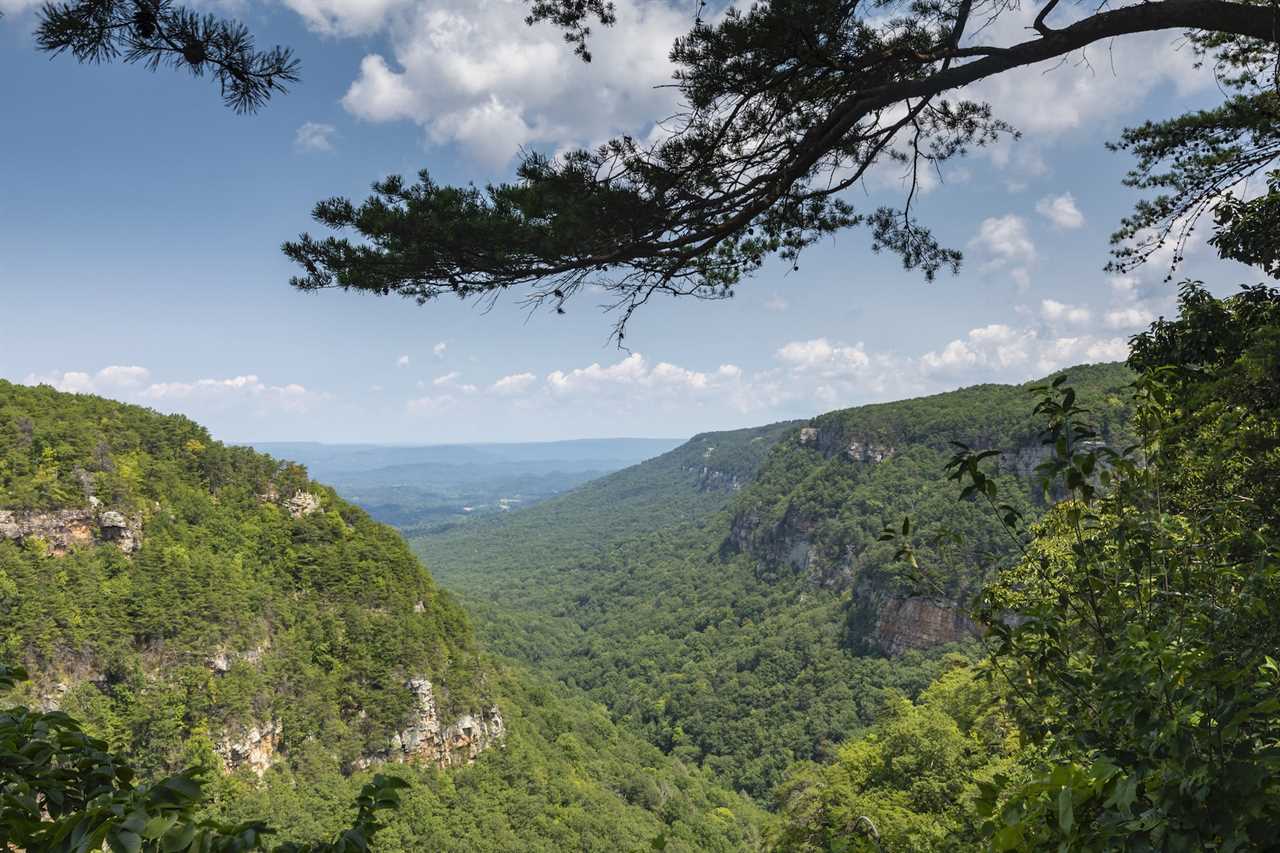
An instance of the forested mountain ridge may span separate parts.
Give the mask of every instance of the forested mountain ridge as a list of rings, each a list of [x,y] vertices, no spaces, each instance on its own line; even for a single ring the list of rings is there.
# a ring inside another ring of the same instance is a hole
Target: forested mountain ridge
[[[959,639],[971,629],[962,610],[995,568],[1013,553],[1007,533],[985,503],[955,500],[956,490],[945,479],[944,468],[959,446],[998,450],[996,475],[1011,506],[1032,518],[1047,508],[1035,471],[1050,455],[1030,406],[1028,389],[1065,375],[1098,423],[1100,441],[1121,447],[1131,435],[1129,395],[1134,373],[1121,364],[1080,365],[1020,386],[981,385],[916,399],[844,409],[818,416],[777,443],[753,481],[734,502],[732,526],[726,546],[751,555],[763,580],[797,571],[817,585],[838,591],[852,589],[850,639],[856,646],[893,653]],[[897,546],[879,539],[885,524],[897,524],[907,515],[928,536],[917,554],[923,565],[911,571],[893,557]]]
[[[429,551],[418,551],[429,558],[436,572],[452,572],[455,567],[468,567],[468,578],[459,578],[460,588],[474,590],[487,583],[506,584],[513,556],[526,557],[534,554],[540,567],[579,562],[588,555],[605,553],[619,543],[671,525],[698,519],[727,505],[738,488],[749,482],[771,447],[798,422],[783,422],[762,427],[699,434],[669,452],[590,482],[545,502],[494,518],[488,518],[431,531],[405,531],[413,543],[430,542]]]
[[[486,645],[586,691],[668,753],[710,769],[765,802],[792,762],[830,757],[836,744],[870,724],[893,695],[917,696],[946,665],[933,649],[972,636],[959,600],[1014,550],[984,508],[955,501],[958,490],[943,472],[953,441],[997,446],[1041,456],[1028,385],[980,386],[927,398],[850,409],[754,431],[702,434],[680,448],[527,510],[412,541],[419,553],[430,554],[440,581],[462,595]],[[922,558],[947,593],[911,587],[889,544],[876,541],[885,523],[899,524],[908,512],[929,528],[950,522],[977,539],[962,548],[922,549]],[[1120,431],[1130,373],[1121,365],[1096,365],[1065,371],[1080,378],[1080,396]],[[853,542],[862,548],[855,562],[786,561],[801,538],[811,554],[840,553]],[[1037,499],[1024,455],[1021,470],[1003,474],[1033,518]],[[707,484],[735,482],[741,489],[707,490]]]
[[[184,749],[212,748],[230,769],[248,763],[261,772],[281,757],[320,743],[344,767],[381,752],[431,704],[440,729],[463,716],[493,717],[482,664],[465,615],[453,598],[439,588],[394,532],[307,477],[305,468],[211,440],[208,432],[189,420],[91,397],[3,383],[0,387],[0,611],[5,655],[23,662],[37,676],[28,688],[37,704],[61,706],[163,770],[182,763]],[[449,748],[437,747],[436,761],[454,763]]]
[[[683,440],[621,438],[499,444],[429,445],[418,446],[322,444],[307,442],[256,442],[254,447],[273,456],[305,464],[313,476],[329,484],[380,521],[392,524],[407,532],[418,528],[426,530],[535,503],[672,449]]]
[[[221,820],[266,820],[286,841],[330,837],[350,825],[349,804],[376,771],[409,780],[398,812],[383,822],[379,851],[619,850],[644,848],[660,838],[669,850],[737,850],[758,848],[765,818],[760,809],[612,723],[599,707],[517,668],[496,664],[479,650],[465,612],[436,582],[395,532],[309,478],[305,469],[244,448],[223,446],[193,421],[95,397],[0,383],[0,663],[23,664],[32,676],[2,701],[68,712],[137,769],[142,782],[184,767],[197,767],[210,779],[205,814]]]

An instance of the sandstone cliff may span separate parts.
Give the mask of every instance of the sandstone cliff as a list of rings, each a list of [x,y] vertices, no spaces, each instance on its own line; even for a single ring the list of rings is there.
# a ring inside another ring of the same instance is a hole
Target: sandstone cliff
[[[90,546],[108,542],[113,543],[124,553],[131,554],[141,545],[141,520],[113,510],[101,510],[94,499],[89,507],[43,511],[0,510],[0,538],[25,542],[36,538],[45,543],[48,553],[54,556],[64,556],[71,548]]]
[[[447,724],[441,719],[432,683],[424,678],[410,679],[407,685],[414,695],[414,704],[405,728],[392,736],[386,750],[360,758],[355,765],[359,770],[377,763],[390,762],[433,765],[442,769],[472,763],[480,753],[505,739],[506,731],[505,723],[497,706],[492,706],[480,712],[478,717],[468,713]]]

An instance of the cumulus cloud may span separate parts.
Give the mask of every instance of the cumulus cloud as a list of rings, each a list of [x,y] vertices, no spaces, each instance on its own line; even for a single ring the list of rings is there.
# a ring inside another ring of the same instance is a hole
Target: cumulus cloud
[[[188,382],[173,382],[155,383],[147,386],[139,392],[139,396],[149,401],[182,402],[194,402],[203,404],[232,405],[246,400],[294,412],[306,412],[310,405],[329,396],[310,391],[303,385],[296,383],[276,385],[266,383],[253,373],[227,378],[203,378]]]
[[[479,389],[473,384],[458,382],[462,374],[458,371],[451,371],[432,380],[432,385],[439,388],[448,388],[453,389],[465,394],[473,394]]]
[[[977,234],[969,241],[969,247],[977,251],[983,259],[981,267],[984,271],[1008,270],[1020,290],[1027,290],[1030,285],[1030,271],[1038,260],[1036,246],[1029,236],[1026,221],[1021,217],[1013,213],[998,217],[988,217],[980,223]]]
[[[398,367],[407,367],[410,363],[411,360],[409,355],[400,355],[396,362]]]
[[[336,134],[336,129],[333,125],[308,121],[298,128],[295,135],[295,149],[304,152],[328,152],[334,150],[333,139]]]
[[[506,0],[443,0],[429,4],[410,4],[402,0],[286,0],[314,26],[328,32],[358,32],[390,23],[391,55],[368,54],[342,102],[352,115],[371,121],[409,120],[421,125],[433,144],[456,144],[475,159],[494,167],[503,166],[525,145],[565,146],[597,143],[617,133],[642,131],[673,111],[676,95],[668,88],[654,88],[670,82],[672,69],[668,55],[673,39],[689,30],[688,14],[665,3],[617,0],[617,26],[594,30],[591,48],[607,61],[584,63],[564,44],[560,31],[550,25],[526,26],[522,7]]]
[[[1125,359],[1128,354],[1128,345],[1124,338],[1116,337],[1104,338],[1086,335],[1072,337],[1063,337],[1045,341],[1042,346],[1036,362],[1038,370],[1044,374],[1064,367],[1083,362],[1094,362],[1117,361]]]
[[[249,405],[256,410],[304,412],[314,403],[333,398],[330,394],[310,390],[298,383],[270,384],[251,374],[222,378],[202,378],[186,381],[151,382],[151,370],[140,366],[111,365],[92,373],[81,371],[71,371],[28,375],[23,382],[30,385],[46,384],[62,391],[102,395],[124,401],[160,407],[167,410],[196,411],[222,410],[239,405]]]
[[[1125,49],[1113,51],[1103,42],[1076,53],[1066,62],[1052,60],[1016,73],[995,75],[961,91],[963,95],[992,103],[996,114],[1027,134],[1047,136],[1097,124],[1101,120],[1118,116],[1134,108],[1155,88],[1171,85],[1179,96],[1184,97],[1213,86],[1212,70],[1195,67],[1195,57],[1178,32],[1157,32],[1125,37]],[[976,37],[985,44],[1008,44],[1024,41],[1040,6],[1030,3],[1007,9]],[[1060,5],[1048,21],[1054,26],[1062,26],[1092,10]]]
[[[971,241],[970,246],[984,251],[989,258],[988,265],[1022,264],[1032,264],[1037,258],[1036,247],[1029,236],[1025,220],[1016,214],[1009,214],[999,217],[988,217],[981,222],[977,233]]]
[[[447,349],[447,343],[442,341],[433,346],[432,351],[435,357],[442,358],[445,356]]]
[[[521,372],[523,373],[512,374],[502,377],[493,383],[490,390],[497,394],[514,395],[523,393],[531,388],[537,381],[536,375],[531,372]]]
[[[667,362],[661,362],[651,367],[641,353],[634,353],[607,367],[595,362],[584,368],[576,368],[568,371],[556,370],[546,376],[546,385],[552,393],[559,396],[585,392],[598,392],[613,389],[641,388],[671,391],[688,390],[700,390],[708,388],[711,380],[707,373],[689,370]]]
[[[1003,370],[1025,364],[1036,341],[1036,333],[1032,330],[1017,330],[1005,324],[991,324],[968,331],[965,338],[952,340],[940,350],[927,352],[919,358],[919,367],[926,376],[964,374],[979,368],[995,368]]]
[[[1083,325],[1090,322],[1092,315],[1088,308],[1064,303],[1050,299],[1046,299],[1041,302],[1040,314],[1047,323],[1058,325],[1064,324]]]
[[[1084,223],[1084,217],[1079,210],[1071,193],[1068,192],[1058,196],[1046,196],[1036,203],[1036,211],[1046,218],[1060,229],[1074,229],[1082,227]]]
[[[814,371],[826,376],[843,375],[865,371],[872,363],[861,342],[852,346],[833,344],[824,337],[805,341],[790,342],[777,350],[776,355],[784,364],[801,371]]]
[[[1137,306],[1131,306],[1110,311],[1106,314],[1105,321],[1107,327],[1114,329],[1124,329],[1137,330],[1147,326],[1155,319],[1155,315],[1145,308]]]
[[[109,395],[135,390],[146,384],[150,376],[150,370],[140,366],[113,365],[101,369],[93,374],[79,371],[57,372],[42,375],[30,374],[25,378],[24,383],[30,385],[46,384],[65,392]]]
[[[776,294],[772,294],[764,303],[764,307],[768,310],[775,313],[787,311],[789,307],[789,303],[783,296]]]

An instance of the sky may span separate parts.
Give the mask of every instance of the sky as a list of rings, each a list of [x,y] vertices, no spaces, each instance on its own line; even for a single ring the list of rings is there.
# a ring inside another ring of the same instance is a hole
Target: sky
[[[693,1],[617,0],[619,25],[593,35],[594,63],[583,64],[550,25],[527,27],[519,0],[239,0],[209,8],[248,23],[261,45],[289,44],[302,61],[302,82],[251,117],[226,110],[209,80],[121,65],[87,66],[37,53],[32,42],[35,0],[0,0],[0,378],[115,398],[196,418],[222,440],[424,443],[624,436],[682,437],[989,382],[1021,382],[1076,363],[1123,359],[1128,337],[1174,306],[1161,259],[1134,276],[1107,275],[1108,237],[1139,196],[1120,182],[1132,159],[1103,147],[1127,125],[1215,102],[1220,92],[1173,33],[1150,34],[1061,63],[998,78],[967,94],[988,99],[1023,135],[954,162],[929,180],[918,210],[943,241],[966,252],[963,271],[929,283],[890,256],[872,254],[865,232],[844,232],[805,253],[796,272],[779,260],[742,285],[731,301],[666,300],[646,306],[628,326],[626,351],[609,342],[613,319],[585,294],[561,314],[527,311],[512,299],[489,309],[451,299],[430,304],[338,292],[302,294],[287,284],[294,270],[278,246],[310,228],[313,203],[334,195],[363,198],[374,179],[428,169],[437,181],[480,184],[509,177],[520,148],[553,152],[626,133],[643,137],[677,106],[667,49],[693,21]],[[1202,277],[1220,294],[1257,277],[1219,260],[1197,239],[1180,276]],[[886,167],[851,192],[860,208],[901,201],[902,176]],[[1001,18],[989,36],[1021,41],[1034,8]]]

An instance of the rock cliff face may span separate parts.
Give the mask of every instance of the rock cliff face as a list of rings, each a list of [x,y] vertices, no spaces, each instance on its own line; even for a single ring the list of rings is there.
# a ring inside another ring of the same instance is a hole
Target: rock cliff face
[[[443,769],[472,763],[480,753],[505,739],[505,723],[498,708],[494,705],[476,716],[465,714],[446,726],[442,721],[431,682],[424,678],[410,679],[407,685],[415,697],[414,707],[405,729],[392,736],[387,750],[363,757],[356,762],[356,768],[361,769],[381,762],[428,763]]]
[[[0,510],[0,538],[21,541],[36,538],[46,542],[49,555],[62,556],[74,547],[112,542],[126,554],[132,554],[141,545],[141,521],[114,510],[101,511],[96,504],[86,508],[40,511]]]
[[[696,472],[698,477],[698,489],[702,491],[718,491],[737,492],[745,485],[738,476],[704,465],[699,468],[695,467],[689,467],[684,470]]]
[[[225,733],[223,739],[215,744],[215,749],[228,771],[234,771],[245,767],[260,777],[277,761],[280,755],[282,728],[278,721],[271,721],[260,725],[251,725],[234,732]]]
[[[442,721],[431,682],[423,678],[409,680],[408,686],[416,699],[405,729],[393,734],[386,750],[363,756],[353,763],[353,769],[358,770],[389,762],[432,765],[444,769],[473,763],[479,754],[506,739],[505,723],[498,708],[494,705],[477,715],[465,714],[447,725]],[[225,734],[214,747],[229,772],[247,768],[260,777],[282,757],[282,727],[276,720],[260,724],[244,726]]]
[[[848,482],[866,482],[867,469],[887,464],[912,464],[918,457],[913,442],[885,440],[889,433],[821,418],[792,434],[802,453],[791,457],[784,475],[790,483],[769,497],[768,502],[753,501],[750,486],[733,519],[722,552],[743,552],[755,559],[757,576],[766,582],[791,574],[801,574],[817,587],[851,593],[848,639],[851,646],[870,653],[898,656],[905,652],[961,641],[978,633],[961,602],[937,596],[916,595],[878,567],[892,559],[863,533],[844,539],[833,533],[832,515],[843,510],[832,505],[830,494]],[[1033,478],[1035,467],[1046,459],[1049,451],[1037,440],[1029,439],[1002,455],[998,463],[1001,470],[1027,480]],[[926,445],[936,451],[950,452],[941,439]],[[847,466],[864,469],[832,473]]]
[[[974,637],[978,634],[977,626],[968,618],[956,602],[943,599],[892,596],[884,598],[876,609],[875,623],[867,640],[884,654],[893,657],[912,649],[921,650]]]

